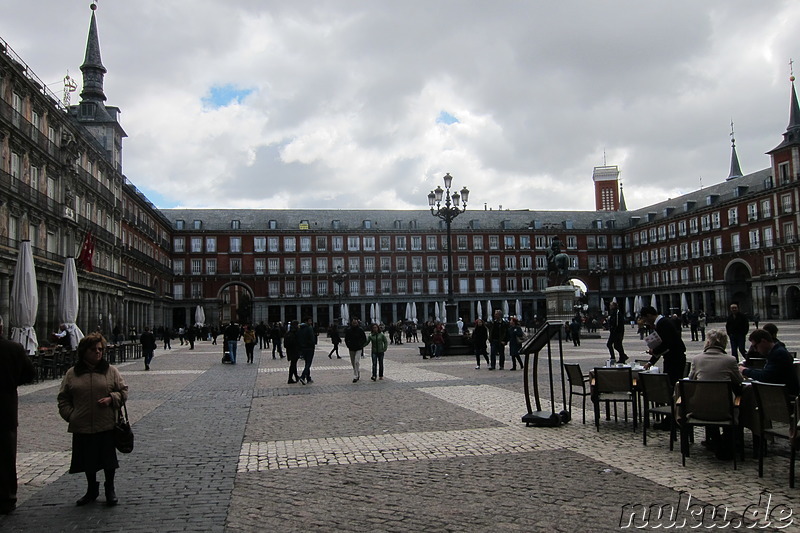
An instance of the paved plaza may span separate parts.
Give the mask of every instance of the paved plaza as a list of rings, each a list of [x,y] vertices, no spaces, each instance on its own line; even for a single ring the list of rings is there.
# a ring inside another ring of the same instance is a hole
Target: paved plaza
[[[461,356],[423,361],[416,343],[388,347],[384,381],[370,381],[370,356],[362,359],[361,381],[353,383],[348,353],[342,344],[342,359],[329,359],[330,342],[321,336],[312,371],[313,385],[287,384],[287,364],[256,348],[255,364],[248,365],[240,343],[238,365],[221,365],[221,346],[199,341],[193,351],[175,341],[171,350],[158,349],[150,371],[144,371],[142,359],[118,365],[130,388],[129,411],[136,436],[136,449],[130,455],[121,455],[117,479],[118,507],[105,507],[102,494],[96,503],[78,509],[73,502],[85,492],[84,475],[67,475],[71,439],[56,410],[57,381],[21,386],[18,466],[20,499],[17,511],[0,519],[0,531],[229,531],[525,531],[590,532],[617,531],[630,506],[713,505],[729,511],[728,521],[748,509],[778,509],[766,530],[800,531],[800,516],[785,517],[799,507],[798,489],[788,489],[788,446],[779,442],[765,462],[765,475],[760,480],[747,433],[747,459],[736,471],[700,446],[701,429],[684,468],[678,447],[670,453],[667,432],[649,431],[647,448],[629,423],[603,420],[598,434],[590,411],[583,426],[579,397],[570,423],[557,428],[527,428],[519,419],[526,412],[522,371],[475,369],[474,357]],[[585,370],[602,364],[607,355],[604,338],[584,340],[580,348],[564,342],[565,361],[580,363]],[[800,324],[780,322],[781,338],[792,350],[800,346]],[[631,332],[624,343],[631,358],[639,358],[644,344]],[[645,528],[656,529],[660,522],[648,514]],[[701,350],[701,343],[686,341],[691,355]],[[557,411],[561,409],[561,389],[557,382]]]

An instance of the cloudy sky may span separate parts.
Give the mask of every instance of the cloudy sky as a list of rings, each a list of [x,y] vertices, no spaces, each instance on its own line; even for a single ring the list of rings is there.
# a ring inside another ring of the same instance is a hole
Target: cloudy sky
[[[449,171],[457,188],[470,187],[470,208],[594,210],[592,168],[603,163],[620,166],[628,208],[639,208],[726,179],[730,162],[730,122],[735,121],[737,151],[745,174],[769,166],[765,152],[778,144],[788,122],[790,57],[800,58],[800,2],[769,0],[574,1],[516,0],[317,0],[100,0],[97,14],[108,104],[122,109],[125,173],[158,207],[411,209],[427,207],[426,195]],[[79,79],[90,18],[89,0],[1,0],[0,35],[58,95],[66,72]]]

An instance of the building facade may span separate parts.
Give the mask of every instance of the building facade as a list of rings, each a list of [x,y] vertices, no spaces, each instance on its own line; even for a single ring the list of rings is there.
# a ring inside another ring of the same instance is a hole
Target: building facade
[[[107,105],[102,81],[105,75],[93,11],[82,72],[85,80],[78,105],[67,105],[51,93],[7,43],[0,41],[0,314],[6,315],[19,241],[33,242],[40,301],[36,327],[40,337],[56,329],[58,288],[65,257],[76,256],[88,233],[95,238],[93,269],[79,272],[80,302],[79,326],[85,330],[141,330],[145,325],[174,327],[193,323],[196,307],[203,306],[207,323],[219,325],[229,321],[285,321],[309,316],[322,325],[339,321],[344,304],[349,315],[386,322],[407,319],[411,308],[418,321],[438,315],[448,294],[448,268],[453,270],[453,290],[459,314],[467,324],[491,307],[522,316],[525,321],[546,316],[547,252],[556,236],[570,259],[572,281],[587,292],[576,303],[595,313],[615,297],[629,313],[637,296],[667,313],[699,308],[712,316],[723,317],[729,304],[737,300],[744,311],[768,319],[800,319],[800,274],[797,269],[800,192],[800,114],[792,78],[789,124],[779,145],[769,151],[770,167],[742,176],[734,145],[728,180],[638,210],[626,210],[616,166],[597,167],[593,174],[597,211],[468,210],[453,221],[451,242],[447,241],[445,224],[425,210],[399,211],[158,209],[124,176],[122,166],[122,143],[126,135],[119,122],[119,109]],[[454,264],[447,265],[450,245]]]

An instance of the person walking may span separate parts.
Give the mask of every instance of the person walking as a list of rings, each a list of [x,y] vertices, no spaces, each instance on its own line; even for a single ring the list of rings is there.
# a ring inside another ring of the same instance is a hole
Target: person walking
[[[384,356],[388,346],[388,341],[383,332],[381,332],[378,324],[372,324],[371,328],[371,332],[368,338],[368,342],[371,346],[372,370],[371,380],[375,382],[376,378],[383,380],[384,374]]]
[[[191,326],[186,329],[186,338],[191,350],[194,350],[194,344],[197,337],[197,330],[196,326]]]
[[[167,327],[163,327],[162,330],[162,338],[164,345],[163,349],[165,350],[170,349],[171,351],[171,328]]]
[[[111,506],[118,504],[114,482],[116,470],[119,466],[114,443],[113,430],[119,409],[128,399],[128,387],[116,367],[109,365],[104,356],[106,341],[100,333],[91,333],[80,341],[77,350],[77,362],[63,377],[57,398],[59,415],[69,423],[68,430],[72,435],[72,454],[69,473],[84,473],[87,481],[87,493],[76,501],[76,505],[83,506],[96,500],[99,495],[99,484],[96,478],[96,472],[103,469],[105,476],[105,489],[106,505]]]
[[[157,346],[155,338],[149,326],[145,326],[144,331],[140,337],[140,342],[144,359],[145,370],[150,371],[150,364],[154,356],[154,352]]]
[[[487,367],[489,364],[489,358],[487,350],[487,343],[489,336],[489,330],[480,317],[475,322],[475,326],[472,335],[474,352],[476,359],[476,365],[475,369],[479,370],[481,363],[481,356],[486,361]]]
[[[272,358],[275,359],[276,357],[276,350],[281,359],[284,358],[284,355],[282,347],[282,340],[285,334],[283,327],[280,321],[274,323],[270,331],[270,337],[272,341],[273,345],[272,350]]]
[[[32,382],[35,376],[35,369],[22,344],[3,338],[3,320],[0,316],[0,514],[9,514],[16,508],[18,483],[16,467],[18,418],[18,397],[17,386]]]
[[[508,322],[504,321],[501,310],[495,310],[491,324],[489,327],[490,355],[490,365],[489,370],[495,370],[497,363],[498,354],[499,356],[499,368],[504,370],[505,356],[505,347],[508,341]]]
[[[524,365],[519,354],[524,338],[524,332],[520,325],[516,317],[511,317],[508,331],[509,349],[512,365],[511,371],[515,371],[518,364],[520,369],[524,369]]]
[[[581,320],[577,317],[573,317],[569,327],[571,334],[573,345],[577,347],[581,346]]]
[[[341,358],[338,351],[338,347],[341,342],[341,337],[338,331],[338,327],[334,324],[331,324],[328,330],[329,336],[332,342],[333,346],[332,350],[328,354],[329,359],[332,359],[332,354],[336,352],[337,360]]]
[[[300,327],[297,335],[300,352],[305,361],[304,369],[299,379],[302,384],[310,384],[314,382],[311,376],[311,367],[313,362],[315,347],[317,343],[317,337],[311,317],[307,317],[304,322]]]
[[[256,336],[255,330],[251,328],[249,324],[245,324],[244,329],[243,338],[245,345],[247,359],[247,363],[253,363],[254,357],[254,349],[257,341]]]
[[[726,331],[730,340],[731,353],[739,362],[739,353],[741,353],[743,360],[746,356],[745,342],[749,329],[749,321],[745,315],[740,311],[738,302],[734,302],[729,306],[730,312],[726,322]]]
[[[181,346],[184,345],[185,329],[182,325],[178,329],[178,334]]]
[[[267,327],[263,320],[255,327],[255,333],[259,343],[259,349],[269,348],[269,339],[268,334]]]
[[[228,349],[229,355],[231,360],[231,364],[236,364],[237,347],[240,331],[239,325],[232,321],[225,329],[223,333],[225,345]]]
[[[288,360],[289,364],[289,377],[287,383],[292,384],[296,383],[301,380],[297,370],[297,365],[300,355],[300,350],[297,337],[297,333],[299,328],[299,322],[295,320],[289,324],[289,328],[283,337],[283,342]],[[283,354],[281,352],[281,358],[283,358]]]
[[[619,308],[617,302],[611,301],[609,308],[608,324],[609,332],[609,336],[606,345],[610,354],[610,360],[617,360],[615,356],[615,349],[619,354],[618,363],[624,363],[628,360],[628,356],[626,355],[622,344],[626,323],[622,312]]]
[[[349,351],[351,363],[353,370],[353,383],[359,382],[360,376],[360,359],[363,353],[363,349],[368,343],[366,334],[359,324],[359,319],[353,318],[350,325],[345,331],[345,336],[344,341]]]
[[[444,327],[441,323],[437,323],[435,327],[431,336],[431,341],[433,348],[433,358],[438,359],[442,357],[444,350],[445,343],[444,332]]]

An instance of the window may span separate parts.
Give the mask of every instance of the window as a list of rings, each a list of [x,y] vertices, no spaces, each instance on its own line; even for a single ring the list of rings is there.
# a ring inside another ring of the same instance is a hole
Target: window
[[[762,216],[766,218],[772,216],[771,213],[771,201],[768,199],[766,199],[761,202],[761,208]]]
[[[429,278],[428,281],[428,294],[437,294],[438,292],[438,280],[434,278]]]
[[[182,276],[184,273],[184,264],[183,260],[176,260],[174,261],[173,262],[173,271],[174,275],[178,276]]]
[[[267,251],[266,250],[266,237],[254,237],[254,252],[258,253]]]
[[[542,236],[536,236],[535,239],[535,247],[538,249],[544,249],[548,247],[546,237]]]
[[[728,211],[728,225],[737,225],[738,223],[738,209],[734,207],[735,208],[730,208]]]
[[[216,237],[206,237],[206,252],[211,253],[216,253]]]
[[[671,222],[668,226],[668,237],[671,238],[675,238],[676,236],[676,224]]]
[[[523,277],[522,280],[522,290],[525,292],[529,292],[533,290],[533,278],[529,277]]]
[[[505,270],[510,271],[516,270],[516,257],[512,256],[505,256]]]
[[[513,235],[505,235],[503,239],[504,239],[504,249],[508,250],[512,250],[515,249],[515,236]]]
[[[319,251],[326,251],[327,249],[327,237],[325,236],[317,236],[316,239],[316,250]]]
[[[755,203],[751,203],[747,205],[747,213],[748,221],[754,221],[758,220],[758,213],[757,204]]]
[[[459,278],[458,283],[459,281],[459,293],[466,294],[464,293],[469,293],[469,280],[464,278]]]
[[[435,256],[428,256],[427,259],[427,271],[430,272],[436,272],[437,270],[438,258]]]
[[[216,275],[217,271],[217,260],[214,258],[209,258],[211,259],[206,259],[206,273],[209,275]]]
[[[407,292],[407,280],[405,279],[398,279],[396,283],[397,283],[397,293],[400,294],[406,294]],[[421,293],[421,288],[420,291]]]
[[[174,239],[174,252],[178,253],[182,253],[185,252],[184,245],[184,238],[182,237],[177,237],[175,238]]]
[[[490,270],[496,271],[500,269],[500,257],[498,256],[490,256]]]
[[[322,274],[328,273],[327,272],[327,266],[328,262],[327,258],[322,257],[322,258],[317,257],[316,262],[316,269],[317,273]]]
[[[413,258],[412,256],[412,272],[422,272],[422,257],[418,256],[414,256]]]
[[[475,278],[475,291],[479,294],[486,292],[485,291],[485,282],[484,278]]]
[[[692,241],[691,244],[691,254],[692,258],[699,258],[700,256],[700,245],[699,241]]]
[[[407,250],[406,249],[406,237],[404,236],[396,236],[395,241],[396,250],[401,251]]]
[[[545,256],[540,255],[536,256],[536,268],[539,270],[544,270],[548,267],[547,266],[546,256]]]
[[[741,250],[740,243],[740,235],[737,233],[731,235],[731,248],[732,252],[738,252]]]
[[[381,293],[385,295],[391,294],[392,286],[391,280],[389,279],[382,279],[381,282]]]
[[[681,236],[686,236],[687,234],[687,222],[684,220],[682,220],[678,222],[678,235]],[[647,242],[643,242],[644,245]]]
[[[241,274],[241,259],[237,258],[232,258],[230,261],[230,268],[231,274]]]
[[[179,283],[175,284],[173,284],[173,296],[175,300],[183,300],[184,298],[184,285]]]
[[[284,252],[295,252],[296,250],[296,241],[295,237],[286,236],[285,238],[284,236]]]
[[[363,247],[364,251],[374,251],[375,249],[375,237],[373,236],[367,236],[363,237]]]
[[[712,252],[711,239],[704,239],[702,243],[703,245],[703,255],[707,257],[712,255]]]
[[[333,251],[340,252],[338,251],[343,251],[343,237],[341,236],[333,236],[332,239],[332,247]]]
[[[792,199],[790,194],[786,194],[781,196],[781,208],[782,214],[788,214],[792,212]]]
[[[269,258],[268,261],[268,271],[270,275],[275,275],[279,273],[279,259],[277,258]]]
[[[698,233],[698,220],[697,218],[693,218],[689,220],[689,224],[690,232],[694,234],[694,233]]]
[[[328,285],[327,281],[323,280],[318,280],[317,283],[317,295],[322,296],[326,296],[328,293]]]
[[[759,229],[749,230],[749,236],[750,248],[753,249],[759,248],[761,244],[760,233]]]
[[[255,274],[258,275],[263,275],[265,274],[266,262],[264,258],[256,258],[255,261]]]
[[[492,293],[497,293],[501,292],[501,287],[500,278],[492,278],[490,281],[491,285],[490,289]]]
[[[701,228],[703,231],[707,231],[711,229],[711,222],[710,215],[702,215],[701,218]]]
[[[300,251],[303,252],[311,252],[311,237],[303,236],[305,237],[300,237]]]
[[[194,275],[201,275],[202,273],[202,260],[200,259],[191,259],[191,274]]]
[[[474,270],[479,271],[483,271],[484,269],[484,256],[474,256],[473,258]]]
[[[467,271],[468,269],[468,257],[466,256],[458,256],[458,270],[461,271]]]
[[[194,253],[201,253],[202,251],[202,237],[191,237],[191,252]]]
[[[489,249],[491,250],[495,250],[499,249],[499,236],[495,235],[491,235],[490,237],[489,235]]]
[[[181,230],[185,229],[185,221],[183,220],[176,220],[175,225],[177,230]]]
[[[311,274],[312,272],[312,259],[310,258],[301,258],[300,260],[300,264],[301,274]]]
[[[305,297],[311,296],[312,292],[312,282],[309,280],[305,280],[301,281],[301,295]]]
[[[372,296],[376,294],[376,283],[374,279],[369,279],[365,280],[365,294],[368,296]]]
[[[296,286],[294,281],[286,281],[284,282],[285,292],[285,296],[290,297],[294,297],[296,293]]]
[[[380,239],[380,249],[383,251],[390,251],[391,249],[391,238],[388,236],[381,236]],[[435,245],[433,249],[436,249]]]
[[[705,266],[705,273],[706,281],[713,281],[714,277],[713,264],[708,264],[706,265]]]
[[[360,285],[359,280],[355,280],[351,279],[350,281],[349,279],[349,294],[352,296],[358,296],[360,293]]]
[[[375,271],[375,258],[373,257],[364,257],[364,272],[369,273],[374,273]]]
[[[294,274],[296,271],[296,266],[295,259],[293,258],[284,258],[284,273],[287,274]]]
[[[269,297],[276,298],[280,296],[279,283],[280,282],[274,281],[270,281],[268,285],[268,291]]]
[[[795,243],[795,239],[794,222],[787,222],[783,224],[782,228],[784,240],[785,243]]]
[[[473,238],[473,249],[476,250],[483,250],[484,248],[484,239],[482,235],[474,235]]]
[[[381,257],[380,260],[381,272],[387,272],[387,273],[391,271],[391,258],[389,257]]]
[[[714,244],[715,252],[718,256],[719,255],[723,253],[722,236],[718,236],[714,238]]]
[[[277,237],[269,237],[268,240],[268,251],[272,253],[276,253],[279,252],[279,238]]]
[[[360,240],[358,236],[348,236],[348,251],[359,251],[360,249]]]
[[[422,237],[420,236],[412,236],[411,239],[411,249],[415,251],[423,250],[422,249]]]
[[[763,242],[765,247],[772,247],[774,243],[773,240],[773,229],[770,227],[765,227],[763,230]]]
[[[240,221],[238,220],[232,220],[231,223],[231,229],[235,230],[239,230],[240,228]]]
[[[359,272],[360,268],[360,258],[358,257],[349,257],[348,260],[348,268],[349,272],[354,273],[355,273]]]
[[[406,264],[407,262],[406,257],[397,257],[396,260],[396,268],[398,272],[402,272],[406,271]]]
[[[778,165],[779,184],[782,185],[788,184],[790,180],[789,166],[789,162],[783,162]]]
[[[510,277],[506,279],[506,290],[509,291],[513,292],[517,291],[517,279],[514,277]]]
[[[426,236],[426,246],[427,250],[432,251],[438,250],[437,249],[437,240],[436,236]]]
[[[519,237],[520,239],[520,249],[521,249],[525,250],[530,249],[530,236],[524,235],[523,235]]]
[[[523,270],[531,270],[532,261],[531,260],[531,256],[520,256],[520,269]]]

